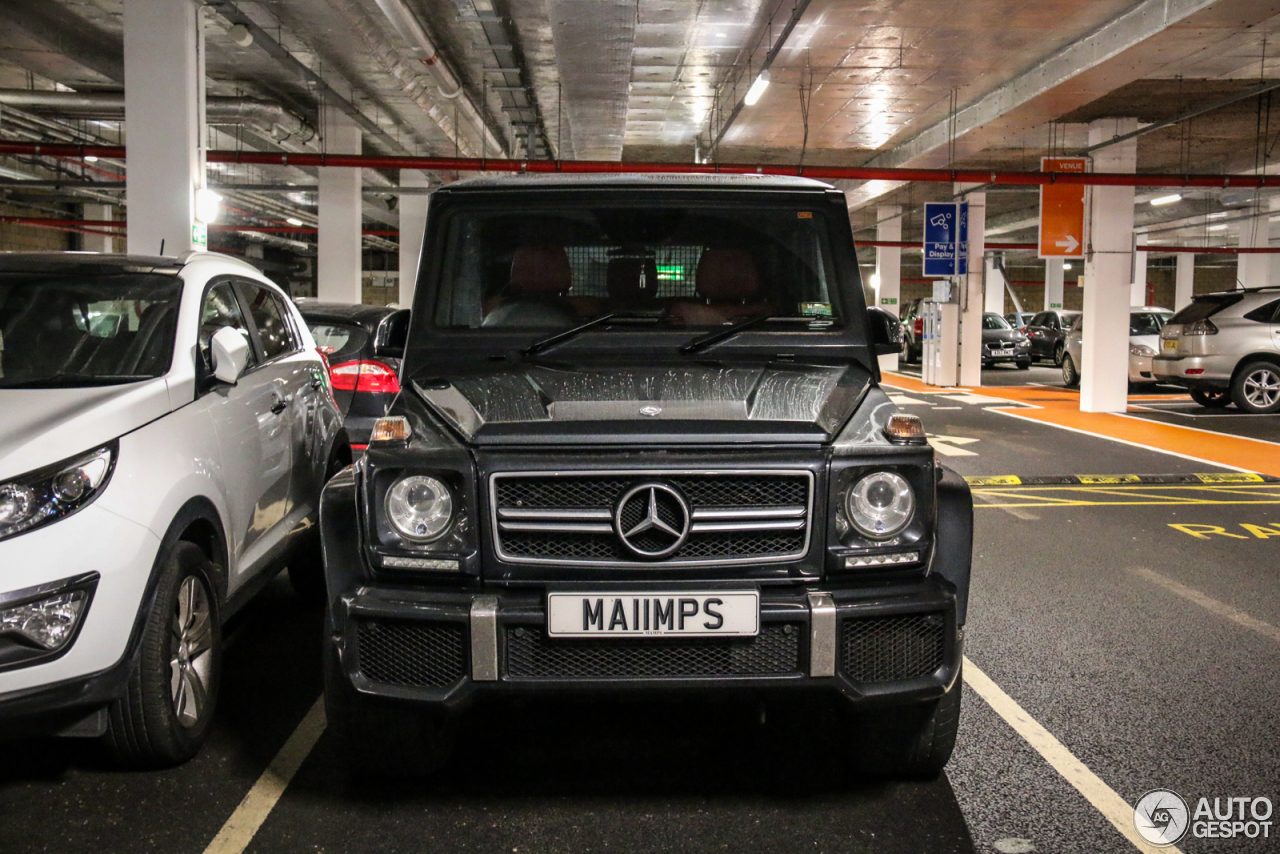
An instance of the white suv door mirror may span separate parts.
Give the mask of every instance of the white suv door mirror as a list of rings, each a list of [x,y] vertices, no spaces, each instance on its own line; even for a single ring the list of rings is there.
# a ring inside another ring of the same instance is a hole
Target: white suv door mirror
[[[211,345],[213,360],[214,374],[217,380],[234,385],[244,370],[248,361],[249,351],[249,344],[243,335],[233,327],[227,326],[221,328],[212,336]]]

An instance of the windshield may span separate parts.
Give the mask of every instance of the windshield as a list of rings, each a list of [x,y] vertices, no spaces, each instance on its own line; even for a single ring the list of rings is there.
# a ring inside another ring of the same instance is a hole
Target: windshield
[[[175,276],[156,274],[95,274],[89,275],[0,272],[0,388],[29,388],[101,385],[136,381],[160,376],[168,371],[172,357],[181,282]]]
[[[693,328],[717,327],[764,315],[810,320],[827,329],[841,320],[829,293],[835,288],[824,213],[815,210],[702,203],[670,207],[607,205],[456,210],[445,224],[444,270],[435,311],[435,324],[448,328],[566,330],[607,314],[627,315],[630,321]],[[591,328],[603,333],[619,327],[610,321]]]
[[[986,314],[984,317],[984,329],[989,330],[1006,330],[1011,328],[1009,323],[1001,316],[993,314]]]
[[[1157,335],[1171,316],[1172,312],[1142,312],[1130,314],[1130,329],[1129,334],[1132,336]]]

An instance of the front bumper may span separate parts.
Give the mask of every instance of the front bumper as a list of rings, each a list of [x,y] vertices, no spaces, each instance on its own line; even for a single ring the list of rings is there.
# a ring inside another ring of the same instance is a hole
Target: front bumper
[[[749,639],[710,638],[552,639],[545,634],[545,595],[535,590],[469,593],[366,586],[332,603],[329,643],[333,645],[341,674],[352,690],[364,695],[428,705],[447,711],[460,710],[482,695],[647,691],[749,692],[826,691],[861,706],[905,703],[938,698],[955,684],[962,653],[962,632],[957,625],[955,595],[944,581],[926,579],[913,584],[844,590],[813,587],[761,590],[761,634]],[[626,586],[608,585],[610,593]]]

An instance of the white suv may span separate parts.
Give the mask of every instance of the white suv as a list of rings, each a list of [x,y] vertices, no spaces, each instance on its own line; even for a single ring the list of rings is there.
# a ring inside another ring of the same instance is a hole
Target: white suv
[[[323,359],[290,299],[256,269],[234,258],[204,252],[175,258],[62,253],[0,255],[0,732],[102,736],[117,758],[132,764],[172,764],[196,754],[210,725],[219,684],[221,623],[292,556],[314,552],[319,494],[327,475],[346,463],[347,448]],[[296,559],[290,569],[300,585],[321,583],[317,559]]]

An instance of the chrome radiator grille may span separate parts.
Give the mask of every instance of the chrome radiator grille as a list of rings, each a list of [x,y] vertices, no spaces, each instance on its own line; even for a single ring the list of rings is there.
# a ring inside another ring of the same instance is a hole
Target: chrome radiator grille
[[[490,501],[496,550],[503,560],[520,563],[573,563],[651,565],[701,565],[796,559],[807,551],[812,512],[813,476],[806,471],[690,472],[682,470],[584,473],[498,473],[490,478]]]

